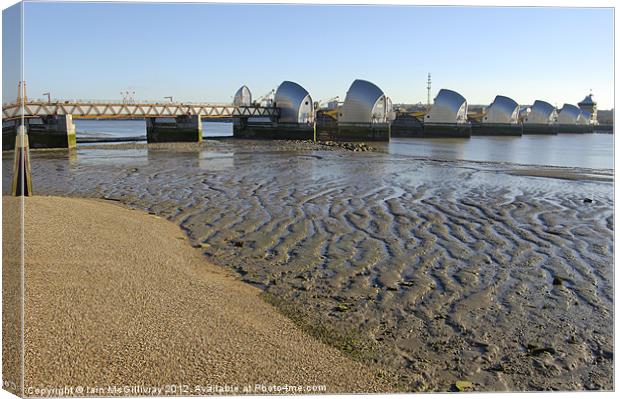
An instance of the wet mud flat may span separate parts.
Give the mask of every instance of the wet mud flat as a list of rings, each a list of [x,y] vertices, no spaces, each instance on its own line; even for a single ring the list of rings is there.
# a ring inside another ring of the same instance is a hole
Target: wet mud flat
[[[266,298],[311,331],[361,361],[380,364],[398,374],[403,391],[445,391],[460,388],[486,391],[509,390],[554,390],[613,389],[613,191],[609,170],[557,168],[545,175],[537,167],[492,163],[420,159],[378,151],[361,153],[300,142],[246,142],[219,140],[201,144],[161,145],[124,144],[81,148],[76,151],[33,151],[31,155],[35,193],[110,199],[169,218],[183,227],[193,245],[200,246],[210,261],[237,272],[242,279],[264,289]],[[3,153],[3,192],[10,190],[11,153]]]

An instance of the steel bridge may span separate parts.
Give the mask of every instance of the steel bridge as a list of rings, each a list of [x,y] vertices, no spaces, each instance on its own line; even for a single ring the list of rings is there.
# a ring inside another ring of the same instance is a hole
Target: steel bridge
[[[30,100],[23,102],[16,102],[2,105],[3,120],[17,119],[23,117],[28,118],[61,115],[70,115],[74,118],[83,119],[107,118],[111,119],[146,118],[192,116],[198,116],[203,119],[265,117],[279,117],[279,109],[275,107],[265,107],[257,105],[243,105],[200,103],[174,103],[140,102],[135,103],[98,101],[62,100],[51,102],[36,100]]]

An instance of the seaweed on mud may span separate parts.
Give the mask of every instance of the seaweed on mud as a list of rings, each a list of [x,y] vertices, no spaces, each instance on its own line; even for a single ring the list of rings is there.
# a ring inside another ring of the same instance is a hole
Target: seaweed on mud
[[[394,389],[386,389],[386,392],[390,391],[395,392],[402,392],[407,390],[403,383],[399,381],[397,375],[380,367],[376,363],[378,346],[368,338],[363,336],[359,332],[350,331],[345,333],[328,325],[315,316],[289,301],[280,298],[264,290],[261,294],[261,298],[273,306],[282,314],[294,322],[303,331],[327,345],[335,348],[353,360],[361,362],[375,369],[377,377],[383,381],[387,387],[391,387]]]
[[[322,342],[335,348],[348,355],[353,359],[361,361],[373,359],[374,353],[378,348],[367,338],[356,332],[350,332],[344,333],[326,324],[310,313],[286,300],[280,298],[268,292],[264,291],[260,294],[264,300],[272,305],[284,315],[293,321],[299,327]]]

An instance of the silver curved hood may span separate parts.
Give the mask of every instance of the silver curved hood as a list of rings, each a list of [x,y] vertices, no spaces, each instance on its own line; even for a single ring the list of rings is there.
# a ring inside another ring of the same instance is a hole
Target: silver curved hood
[[[391,122],[396,118],[396,114],[394,110],[393,103],[391,99],[392,98],[386,97],[386,102],[387,106],[386,111],[386,117],[389,122]]]
[[[519,121],[522,122],[525,120],[530,113],[531,112],[531,108],[527,106],[520,106],[519,109]]]
[[[425,122],[432,123],[449,123],[447,124],[463,123],[467,123],[467,102],[463,96],[453,90],[441,89],[438,93],[434,100],[434,103],[425,118]]]
[[[482,123],[491,123],[514,124],[518,123],[519,113],[519,105],[509,97],[498,95],[495,98],[492,104],[488,108],[486,113],[482,120]]]
[[[247,106],[251,105],[252,101],[252,97],[251,92],[248,87],[244,85],[244,86],[240,87],[236,93],[233,100],[233,105],[238,106]]]
[[[313,102],[307,90],[295,82],[285,81],[280,84],[275,94],[274,101],[274,106],[280,109],[280,114],[279,121],[286,123],[312,123],[314,120],[314,113]]]
[[[577,124],[584,125],[592,124],[591,123],[592,114],[590,112],[583,110],[582,109],[577,120]]]
[[[564,104],[558,115],[557,122],[563,124],[577,124],[579,118],[581,114],[581,110],[577,106],[570,104]]]
[[[524,124],[552,124],[556,122],[557,113],[554,107],[550,104],[544,101],[536,100],[532,106],[531,111],[528,116],[524,120]]]
[[[391,101],[378,86],[368,81],[357,79],[351,85],[346,95],[345,100],[339,114],[339,122],[346,123],[385,123],[391,121],[393,113]]]

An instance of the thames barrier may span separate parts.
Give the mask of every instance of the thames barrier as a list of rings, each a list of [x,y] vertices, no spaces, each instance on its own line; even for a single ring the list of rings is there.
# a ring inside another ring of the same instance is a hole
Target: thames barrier
[[[468,103],[464,96],[453,90],[441,89],[433,100],[425,109],[411,112],[394,106],[391,99],[375,84],[366,80],[356,79],[349,88],[343,102],[336,101],[337,97],[327,102],[315,101],[304,87],[292,81],[284,81],[267,95],[254,100],[249,87],[243,86],[237,90],[232,103],[198,103],[188,102],[128,101],[40,100],[28,100],[24,84],[19,83],[17,101],[3,105],[3,150],[14,148],[18,127],[23,126],[28,136],[31,148],[75,148],[77,144],[74,119],[145,119],[147,142],[200,142],[202,138],[202,120],[215,119],[233,121],[233,136],[238,138],[352,141],[389,141],[391,137],[469,137],[473,135],[490,135],[505,136],[529,134],[587,133],[595,130],[597,126],[597,110],[591,94],[577,105],[566,104],[559,110],[546,101],[537,100],[530,106],[520,105],[509,97],[497,95],[491,104],[480,112],[468,112]]]

